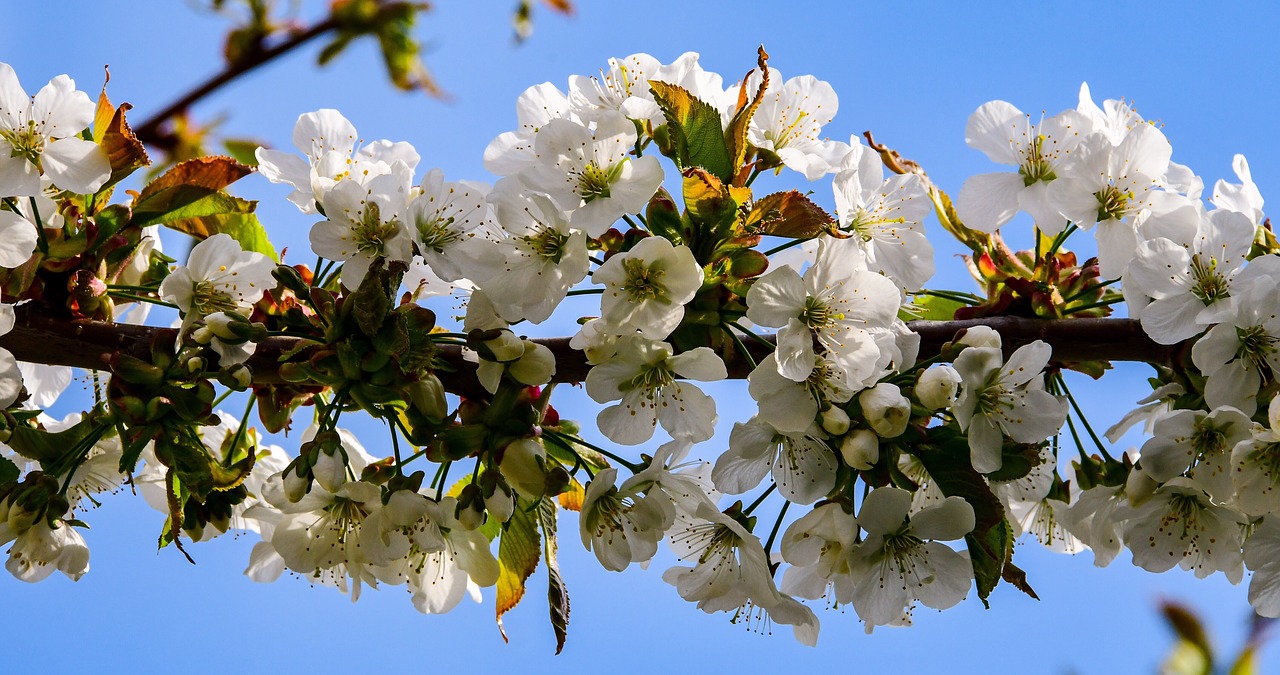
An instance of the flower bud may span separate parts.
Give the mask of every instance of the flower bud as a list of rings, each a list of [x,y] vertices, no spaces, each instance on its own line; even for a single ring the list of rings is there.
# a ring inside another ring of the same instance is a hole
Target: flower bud
[[[910,401],[903,396],[898,386],[888,383],[881,383],[860,393],[858,399],[863,411],[863,416],[874,431],[883,438],[893,438],[903,434],[910,420],[911,406]]]
[[[930,410],[936,410],[951,407],[955,402],[962,379],[958,372],[950,365],[940,364],[931,367],[921,373],[915,387],[915,393],[921,405]]]
[[[311,479],[310,474],[305,471],[305,464],[300,463],[297,467],[285,471],[282,477],[283,485],[286,497],[291,503],[297,503],[306,495],[310,488]]]
[[[866,429],[856,429],[846,436],[840,446],[840,453],[846,464],[855,470],[870,470],[879,460],[879,438],[874,431]]]
[[[210,343],[216,336],[212,329],[207,326],[200,326],[192,331],[190,334],[191,339],[198,344],[206,345]]]
[[[531,500],[540,499],[544,493],[546,481],[545,450],[540,442],[530,437],[512,442],[505,448],[499,467],[503,477],[516,491],[519,495]]]
[[[485,510],[500,523],[504,523],[509,520],[514,513],[516,498],[510,487],[503,478],[500,472],[485,471],[480,477],[481,493],[483,497]]]
[[[978,325],[967,328],[964,335],[958,341],[959,344],[975,347],[993,347],[999,350],[1002,346],[1002,342],[999,333],[990,327]]]
[[[1152,496],[1159,485],[1152,477],[1140,468],[1135,468],[1130,471],[1126,481],[1125,490],[1125,495],[1130,505],[1136,507],[1140,506]]]
[[[433,373],[428,373],[407,389],[415,409],[424,416],[434,421],[443,420],[448,414],[448,407],[443,386],[438,377]]]
[[[336,492],[341,486],[347,482],[347,464],[341,450],[326,448],[318,453],[318,457],[312,469],[312,473],[316,481],[326,490],[330,492]]]
[[[525,352],[524,341],[509,330],[503,329],[499,333],[498,337],[487,340],[483,343],[493,354],[493,360],[502,363],[513,361],[520,358]]]
[[[462,488],[457,498],[454,515],[460,525],[467,530],[475,530],[484,524],[485,518],[485,505],[479,486],[474,483],[469,483]]]
[[[820,413],[822,430],[835,436],[841,435],[847,432],[850,426],[850,418],[845,410],[837,406],[833,406]]]
[[[554,355],[548,347],[529,341],[524,341],[525,350],[523,355],[508,367],[508,373],[517,381],[526,385],[539,385],[547,383],[555,373],[556,364]]]

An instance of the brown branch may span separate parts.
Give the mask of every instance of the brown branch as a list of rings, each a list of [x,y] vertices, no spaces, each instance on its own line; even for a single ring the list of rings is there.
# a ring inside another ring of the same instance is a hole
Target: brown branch
[[[142,143],[163,148],[170,146],[172,140],[169,135],[161,132],[161,126],[167,121],[181,114],[197,102],[244,74],[336,28],[339,23],[331,16],[303,31],[294,33],[288,38],[274,46],[257,52],[240,61],[228,65],[226,69],[197,86],[165,108],[149,118],[135,129],[135,135]]]
[[[1097,360],[1142,362],[1170,365],[1179,347],[1155,344],[1143,331],[1137,320],[1089,318],[1062,320],[1042,320],[1014,317],[996,317],[959,321],[914,321],[907,325],[921,337],[920,358],[932,357],[961,330],[978,325],[990,326],[1001,334],[1006,353],[1037,339],[1051,344],[1055,362],[1061,363]],[[150,342],[157,333],[174,329],[80,320],[74,321],[52,318],[37,311],[34,305],[18,306],[14,330],[0,337],[0,347],[9,350],[18,360],[107,371],[111,355],[117,351],[148,360]],[[569,347],[569,338],[535,339],[554,353],[557,365],[554,382],[571,383],[584,381],[589,368],[582,353]],[[279,356],[295,344],[296,338],[271,337],[259,344],[255,354],[248,363],[258,384],[280,383],[277,367]],[[448,391],[465,395],[480,395],[474,364],[462,360],[460,347],[443,345],[441,352],[454,371],[440,374]],[[732,357],[727,364],[730,378],[744,379],[751,369],[744,358]],[[763,345],[747,342],[757,361],[768,353]]]

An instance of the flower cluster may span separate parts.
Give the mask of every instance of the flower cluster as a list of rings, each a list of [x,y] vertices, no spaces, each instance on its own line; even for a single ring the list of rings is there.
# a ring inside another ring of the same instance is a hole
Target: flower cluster
[[[867,627],[910,624],[914,607],[951,608],[974,590],[984,602],[1002,578],[1029,590],[1011,561],[1014,539],[1026,533],[1057,552],[1091,551],[1102,566],[1128,547],[1136,565],[1156,572],[1179,566],[1239,582],[1252,569],[1251,600],[1261,613],[1280,616],[1279,511],[1280,375],[1280,252],[1243,156],[1234,161],[1239,183],[1218,182],[1206,207],[1201,179],[1175,162],[1164,134],[1119,100],[1096,105],[1083,87],[1078,107],[1037,122],[1002,100],[980,106],[966,126],[967,143],[1015,171],[970,177],[953,202],[917,165],[871,139],[823,137],[839,106],[833,87],[809,75],[785,80],[761,49],[756,69],[728,87],[688,52],[667,65],[646,53],[610,60],[598,76],[532,86],[517,100],[517,128],[495,137],[483,157],[496,182],[447,181],[406,142],[365,141],[336,109],[300,115],[292,137],[298,153],[259,147],[257,170],[310,218],[315,267],[281,262],[247,203],[224,189],[253,170],[228,158],[203,158],[175,165],[120,204],[110,204],[114,184],[148,161],[104,91],[96,108],[64,75],[30,98],[0,63],[0,287],[25,308],[0,305],[0,336],[15,328],[23,311],[98,322],[143,320],[131,305],[160,304],[178,311],[177,323],[109,356],[110,378],[87,414],[58,422],[39,413],[66,383],[64,374],[27,370],[0,348],[0,532],[14,576],[32,582],[59,570],[74,579],[88,570],[88,547],[77,529],[93,497],[130,481],[166,519],[159,543],[179,549],[233,530],[257,536],[245,574],[259,582],[291,574],[359,598],[362,588],[404,584],[421,613],[441,613],[495,585],[500,615],[517,602],[540,559],[550,571],[553,623],[563,644],[568,604],[555,555],[559,512],[575,510],[582,542],[609,571],[650,563],[664,541],[681,563],[662,575],[686,601],[750,625],[788,624],[803,644],[817,643],[819,620],[805,600],[850,606]],[[1115,460],[1077,406],[1062,371],[1102,374],[1105,362],[1056,356],[1047,341],[1011,338],[977,322],[926,348],[911,319],[1107,316],[1120,301],[1155,344],[1190,346],[1158,369],[1153,395],[1104,435],[1114,443],[1132,425],[1145,421],[1152,438]],[[935,270],[924,221],[930,214],[973,251],[969,266],[988,296],[926,288]],[[552,404],[556,383],[581,381],[600,409],[595,426],[613,444],[639,447],[638,459],[593,444]],[[704,461],[723,410],[697,383],[742,378],[753,403]],[[764,194],[756,179],[786,171],[831,184],[832,215],[796,189]],[[198,238],[183,265],[164,256],[155,237],[160,224]],[[581,327],[567,345],[521,333],[570,312]],[[1036,250],[1012,252],[1000,236],[1022,211],[1033,219]],[[361,441],[345,429],[357,410],[384,426],[388,442]],[[254,410],[268,434],[303,428],[295,452],[265,442],[249,421]],[[1099,256],[1080,264],[1065,243],[1079,230],[1095,233]],[[214,410],[226,395],[247,391],[242,417]],[[1064,425],[1080,454],[1066,466]],[[1080,440],[1076,419],[1096,445],[1097,456]]]

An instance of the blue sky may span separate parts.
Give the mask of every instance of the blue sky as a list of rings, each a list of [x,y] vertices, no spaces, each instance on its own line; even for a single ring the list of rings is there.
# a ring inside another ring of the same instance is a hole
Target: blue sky
[[[1275,7],[1253,4],[1211,9],[1192,3],[992,3],[714,2],[583,3],[573,19],[539,12],[533,39],[516,48],[507,23],[513,2],[440,1],[418,30],[448,101],[394,92],[381,76],[373,48],[359,44],[325,71],[314,68],[314,46],[252,74],[202,103],[195,112],[205,121],[225,113],[224,131],[286,148],[299,113],[335,106],[352,120],[365,139],[410,140],[422,154],[422,168],[441,167],[450,179],[488,180],[480,156],[490,138],[513,127],[515,98],[529,85],[595,72],[610,57],[645,51],[668,63],[684,51],[699,51],[704,66],[734,81],[754,65],[755,47],[763,42],[783,75],[812,74],[833,83],[841,109],[826,133],[838,139],[867,130],[923,165],[937,183],[954,194],[967,175],[992,170],[984,155],[964,146],[964,122],[977,105],[1000,97],[1029,112],[1073,107],[1081,81],[1088,81],[1096,99],[1125,97],[1149,118],[1160,119],[1178,160],[1211,182],[1229,175],[1233,153],[1246,153],[1263,196],[1280,195],[1280,136],[1276,135],[1273,37],[1280,24]],[[1063,558],[1025,542],[1015,552],[1041,602],[1002,586],[986,611],[974,596],[948,612],[918,609],[912,629],[882,629],[867,637],[851,611],[817,609],[823,625],[818,649],[796,646],[785,628],[773,637],[751,634],[722,615],[703,615],[659,579],[671,557],[621,575],[604,572],[580,546],[571,519],[562,526],[562,566],[574,602],[569,644],[557,659],[543,601],[544,575],[534,574],[529,599],[505,618],[511,643],[504,646],[492,621],[492,596],[442,617],[419,616],[401,588],[366,594],[355,606],[338,593],[292,578],[257,586],[241,576],[252,538],[224,538],[193,548],[197,567],[153,545],[164,518],[125,491],[89,515],[93,570],[76,584],[59,577],[34,586],[0,577],[0,630],[14,637],[3,670],[33,667],[103,671],[169,670],[212,671],[365,671],[384,666],[549,672],[569,668],[774,670],[782,664],[798,672],[856,664],[934,672],[1106,673],[1151,671],[1170,642],[1154,608],[1160,597],[1180,599],[1202,611],[1222,647],[1238,646],[1249,611],[1244,588],[1178,571],[1155,576],[1132,567],[1126,554],[1103,571],[1092,567],[1090,554]],[[217,67],[223,20],[178,3],[65,1],[57,3],[6,3],[7,34],[0,51],[32,93],[56,74],[69,73],[84,91],[97,92],[104,63],[112,68],[112,100],[132,102],[137,122]],[[273,238],[310,262],[305,236],[312,222],[284,200],[286,190],[249,177],[236,190],[261,201],[260,213]],[[1141,396],[1148,368],[1127,365],[1098,385],[1081,382],[1074,389],[1096,424],[1106,427]],[[706,450],[715,453],[747,404],[742,384],[710,387],[720,403],[722,432]],[[938,249],[938,287],[969,288],[937,223],[927,225]],[[569,391],[559,405],[563,416],[591,423],[596,411],[580,392]],[[817,202],[832,207],[829,181],[812,184]],[[1280,669],[1279,647],[1268,651],[1269,670]]]

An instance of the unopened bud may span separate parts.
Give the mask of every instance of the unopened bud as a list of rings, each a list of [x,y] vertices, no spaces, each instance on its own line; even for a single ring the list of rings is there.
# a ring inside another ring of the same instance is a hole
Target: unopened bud
[[[299,462],[297,467],[292,467],[284,472],[282,479],[286,498],[292,503],[297,503],[306,495],[310,488],[310,475],[304,463]]]
[[[503,328],[497,337],[487,340],[483,343],[493,355],[492,360],[503,363],[513,361],[520,358],[525,352],[524,341],[509,330]]]
[[[546,481],[545,450],[540,442],[530,437],[512,442],[505,448],[499,467],[504,479],[522,496],[531,500],[539,500],[544,494]]]
[[[824,431],[835,436],[841,435],[847,432],[850,427],[850,419],[846,411],[838,406],[833,406],[820,413],[821,421],[821,425]]]
[[[930,410],[937,410],[951,407],[955,403],[962,378],[952,366],[941,364],[930,367],[919,375],[915,388],[915,393],[921,405]]]
[[[889,383],[881,383],[859,394],[859,401],[865,418],[873,430],[883,438],[893,438],[903,434],[910,420],[911,405],[909,400],[904,397],[897,386]]]
[[[1152,477],[1140,468],[1135,468],[1130,471],[1126,481],[1125,490],[1125,495],[1130,505],[1136,507],[1140,506],[1152,496],[1159,485]]]
[[[435,374],[431,373],[422,377],[416,382],[409,386],[408,392],[415,408],[421,414],[429,419],[437,422],[444,419],[448,413],[448,406],[443,385]]]
[[[518,382],[528,385],[540,385],[549,382],[556,370],[556,364],[554,355],[548,347],[529,341],[524,341],[525,350],[522,356],[508,367],[508,373]]]
[[[967,328],[964,335],[958,341],[959,344],[974,347],[992,347],[998,349],[1002,347],[1001,337],[997,331],[987,326],[978,325]]]
[[[840,453],[846,464],[855,470],[869,470],[879,461],[879,438],[877,434],[867,429],[858,429],[849,433],[844,439],[840,447]]]

